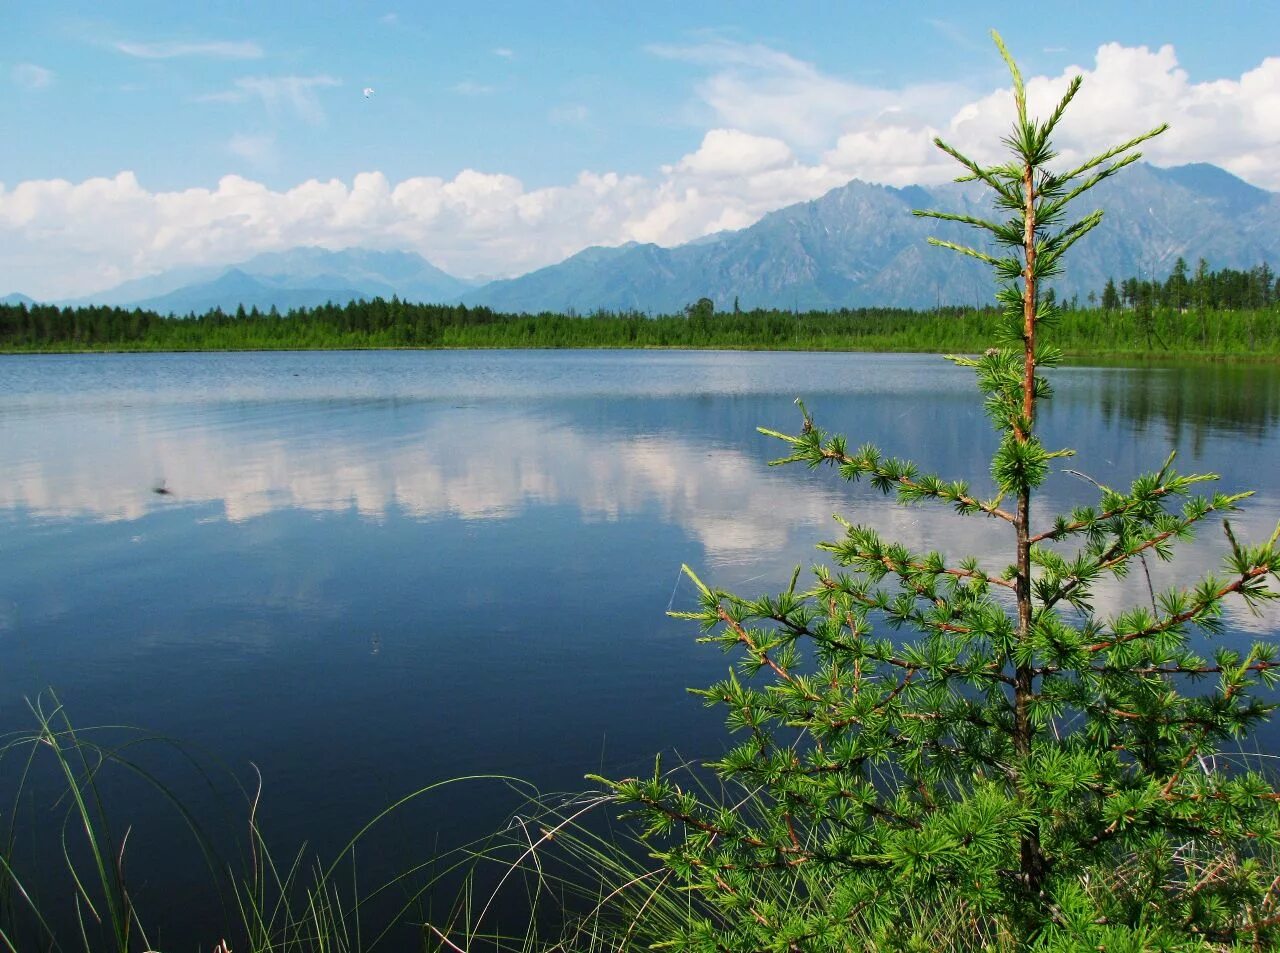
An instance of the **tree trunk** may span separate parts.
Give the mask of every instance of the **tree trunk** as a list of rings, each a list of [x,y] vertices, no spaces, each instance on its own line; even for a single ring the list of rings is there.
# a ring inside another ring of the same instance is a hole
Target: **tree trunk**
[[[1035,271],[1036,253],[1035,241],[1036,233],[1035,186],[1032,167],[1028,164],[1024,169],[1024,258],[1023,326],[1024,356],[1022,422],[1014,428],[1015,438],[1024,442],[1030,438],[1034,424],[1035,343],[1037,299]],[[1018,614],[1018,640],[1024,644],[1031,639],[1032,608],[1030,541],[1030,488],[1023,485],[1018,494],[1016,531],[1017,543],[1017,567],[1016,594]],[[1030,709],[1034,688],[1034,673],[1030,664],[1018,664],[1015,674],[1014,748],[1019,757],[1029,756],[1034,732]],[[1020,875],[1028,894],[1034,899],[1040,895],[1044,883],[1045,864],[1037,825],[1033,825],[1023,836],[1021,846]]]

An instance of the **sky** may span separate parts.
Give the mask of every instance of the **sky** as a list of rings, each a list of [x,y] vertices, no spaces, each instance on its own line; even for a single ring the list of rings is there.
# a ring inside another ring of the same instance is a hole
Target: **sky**
[[[1258,187],[1280,191],[1280,3],[1242,0],[1048,4],[829,2],[473,2],[73,3],[0,1],[0,289],[51,299],[73,297],[174,268],[228,264],[299,245],[409,249],[459,277],[512,276],[559,261],[585,247],[636,241],[672,245],[754,222],[771,210],[818,196],[854,178],[893,186],[947,182],[957,169],[931,142],[937,135],[990,160],[1011,116],[1008,74],[988,34],[998,28],[1027,76],[1032,109],[1048,113],[1071,75],[1083,74],[1085,86],[1059,130],[1063,162],[1167,121],[1173,128],[1144,151],[1156,165],[1214,162]]]

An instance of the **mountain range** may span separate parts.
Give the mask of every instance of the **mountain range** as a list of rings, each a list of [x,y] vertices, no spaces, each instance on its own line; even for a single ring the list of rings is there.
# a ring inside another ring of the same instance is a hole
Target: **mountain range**
[[[992,211],[981,187],[970,184],[897,188],[853,181],[816,199],[779,209],[743,230],[720,233],[674,247],[643,244],[588,248],[557,264],[517,277],[480,284],[453,277],[412,252],[302,248],[259,255],[233,267],[176,269],[63,304],[114,304],[180,314],[237,306],[281,309],[396,295],[404,300],[479,305],[514,312],[621,310],[672,313],[705,296],[719,307],[823,309],[868,306],[926,307],[991,301],[990,270],[976,261],[928,247],[928,235],[972,244],[976,234],[963,226],[911,216],[916,207],[990,217]],[[1199,164],[1163,169],[1139,163],[1120,176],[1106,181],[1080,203],[1082,213],[1099,206],[1107,210],[1103,222],[1089,239],[1073,248],[1066,276],[1055,285],[1062,296],[1100,291],[1108,278],[1165,277],[1179,256],[1193,266],[1202,256],[1215,268],[1250,268],[1264,261],[1280,264],[1280,195],[1259,189],[1212,165]]]
[[[511,280],[492,282],[463,296],[464,301],[501,310],[636,309],[670,313],[705,295],[723,309],[732,306],[813,309],[886,305],[912,307],[989,302],[993,293],[989,269],[979,262],[927,246],[928,235],[970,244],[979,236],[966,226],[915,217],[910,211],[922,208],[990,217],[993,212],[980,185],[892,188],[855,180],[814,200],[776,210],[748,228],[673,248],[636,244],[615,248],[589,248],[561,263]],[[1081,204],[1083,213],[1101,206],[1107,213],[1095,232],[1072,250],[1066,277],[1056,284],[1060,295],[1099,293],[1108,279],[1142,275],[1165,277],[1180,255],[1192,266],[1202,256],[1214,267],[1248,268],[1265,261],[1280,262],[1280,196],[1250,185],[1216,167],[1202,164],[1162,170],[1144,163],[1100,184]]]
[[[123,283],[106,291],[58,303],[73,306],[95,304],[135,307],[175,314],[200,313],[218,307],[232,312],[239,306],[267,311],[274,306],[280,311],[378,297],[422,301],[453,301],[476,284],[445,273],[414,252],[382,251],[355,248],[333,251],[315,247],[301,247],[282,252],[263,253],[231,267],[201,267],[177,269]]]

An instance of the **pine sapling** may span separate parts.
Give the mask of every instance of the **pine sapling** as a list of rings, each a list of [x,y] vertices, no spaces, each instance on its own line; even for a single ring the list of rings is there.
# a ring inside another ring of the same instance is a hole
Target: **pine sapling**
[[[1224,571],[1157,595],[1148,607],[1108,613],[1095,608],[1096,587],[1148,556],[1165,559],[1203,523],[1232,513],[1246,495],[1204,492],[1213,474],[1179,474],[1171,457],[1124,489],[1101,488],[1098,503],[1045,519],[1033,506],[1050,468],[1072,451],[1045,447],[1037,434],[1037,406],[1053,393],[1041,370],[1058,364],[1060,354],[1045,340],[1061,313],[1044,285],[1060,273],[1066,251],[1101,222],[1101,210],[1069,220],[1072,202],[1141,156],[1136,147],[1166,129],[1158,126],[1069,169],[1057,165],[1050,138],[1082,84],[1075,77],[1046,121],[1029,118],[1022,76],[998,35],[993,36],[1012,75],[1016,115],[1004,164],[983,164],[936,140],[993,199],[994,219],[931,210],[915,214],[971,226],[986,236],[981,246],[929,240],[991,266],[999,283],[1002,335],[984,355],[950,359],[973,370],[1000,443],[991,462],[989,494],[823,430],[805,410],[798,435],[762,430],[790,446],[780,462],[832,467],[847,481],[863,480],[901,504],[941,504],[972,519],[1006,524],[1010,558],[1006,567],[914,549],[850,523],[803,588],[798,568],[785,592],[752,600],[709,587],[688,571],[700,594],[700,610],[682,614],[738,659],[726,679],[698,692],[742,740],[711,766],[730,793],[714,799],[661,773],[609,783],[618,801],[644,819],[664,865],[704,903],[669,945],[696,950],[892,948],[911,934],[927,947],[945,931],[963,949],[991,944],[1049,949],[1179,949],[1238,943],[1257,949],[1280,940],[1280,879],[1268,865],[1280,836],[1280,794],[1257,772],[1218,770],[1215,753],[1257,727],[1275,707],[1266,697],[1280,664],[1270,644],[1239,647],[1222,622],[1228,599],[1254,606],[1278,596],[1270,583],[1280,565],[1277,535],[1258,546],[1238,541],[1228,523]],[[947,909],[945,924],[926,914]]]

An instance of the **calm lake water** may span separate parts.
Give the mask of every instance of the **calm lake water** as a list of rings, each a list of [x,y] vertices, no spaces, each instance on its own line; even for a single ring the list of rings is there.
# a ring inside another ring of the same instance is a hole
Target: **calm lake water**
[[[208,823],[212,839],[232,858],[243,855],[246,803],[225,772],[254,787],[254,764],[262,775],[261,822],[286,854],[307,840],[323,854],[334,852],[372,815],[404,793],[447,777],[488,773],[518,776],[547,791],[582,789],[587,771],[619,776],[650,768],[655,751],[714,756],[726,738],[718,719],[683,690],[722,677],[729,661],[665,611],[693,606],[693,592],[677,570],[686,561],[710,583],[752,594],[784,584],[794,566],[816,559],[815,543],[835,536],[834,512],[954,556],[995,552],[1007,543],[1003,525],[952,516],[937,507],[889,507],[867,487],[844,484],[832,473],[765,466],[783,447],[754,428],[796,429],[799,394],[822,425],[982,488],[994,439],[969,373],[928,355],[568,352],[398,352],[0,357],[0,726],[18,732],[34,725],[28,705],[52,688],[77,726],[134,725],[182,741],[212,779],[170,756],[137,750]],[[1041,427],[1046,443],[1080,451],[1068,465],[1103,483],[1122,484],[1177,449],[1181,470],[1218,470],[1223,488],[1261,491],[1235,523],[1242,538],[1266,539],[1280,516],[1280,372],[1268,366],[1060,370]],[[107,777],[117,827],[132,826],[126,867],[144,918],[171,949],[210,948],[224,919],[181,821],[156,797]],[[434,793],[373,854],[393,867],[499,827],[519,799],[501,784],[475,782]],[[1153,566],[1156,583],[1218,565],[1224,542],[1216,524],[1171,567]],[[18,828],[58,828],[66,806],[33,796],[17,808]],[[1092,500],[1086,480],[1059,473],[1047,487],[1055,509]],[[1230,619],[1235,639],[1271,630],[1277,618],[1234,610]],[[56,871],[59,859],[31,846],[32,882]],[[1110,589],[1100,603],[1119,608],[1127,597]],[[1255,743],[1273,751],[1275,732]]]

